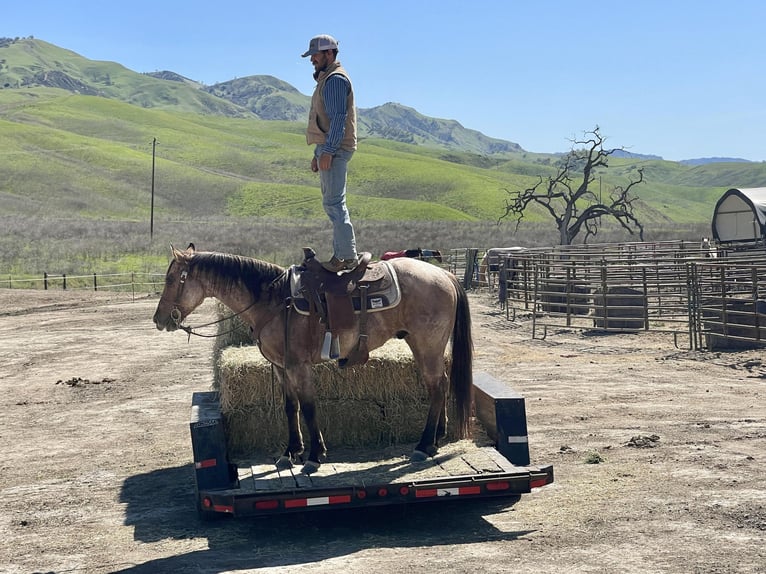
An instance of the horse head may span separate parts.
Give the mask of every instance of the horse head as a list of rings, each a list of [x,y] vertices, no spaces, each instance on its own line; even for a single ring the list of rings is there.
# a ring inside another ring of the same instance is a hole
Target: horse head
[[[199,280],[195,278],[192,272],[192,261],[195,254],[195,245],[191,242],[185,251],[174,248],[171,244],[172,258],[166,273],[164,288],[153,319],[158,330],[174,331],[179,328],[185,318],[202,303],[205,297],[203,286]]]

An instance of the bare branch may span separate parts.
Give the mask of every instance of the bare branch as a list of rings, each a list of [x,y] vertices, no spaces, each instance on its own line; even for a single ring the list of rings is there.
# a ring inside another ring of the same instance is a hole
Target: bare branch
[[[625,148],[604,149],[604,139],[597,125],[593,131],[584,133],[583,139],[573,140],[571,150],[563,159],[557,170],[556,175],[547,177],[539,176],[536,184],[522,191],[505,190],[509,197],[505,201],[505,209],[497,223],[506,218],[515,220],[517,230],[528,209],[534,206],[546,212],[554,221],[559,231],[561,244],[571,244],[580,233],[585,232],[584,241],[597,234],[603,217],[610,217],[617,220],[624,229],[633,234],[637,231],[643,240],[643,227],[634,213],[634,202],[639,198],[631,195],[633,188],[643,182],[643,169],[638,169],[639,178],[630,181],[626,188],[617,186],[609,193],[609,198],[606,203],[590,189],[596,178],[597,168],[608,169],[609,157],[615,152]]]

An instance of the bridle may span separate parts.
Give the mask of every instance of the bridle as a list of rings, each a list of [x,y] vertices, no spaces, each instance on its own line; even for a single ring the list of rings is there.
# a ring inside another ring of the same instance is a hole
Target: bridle
[[[188,269],[183,269],[181,272],[179,281],[180,285],[171,311],[170,316],[177,328],[184,328],[181,324],[182,318],[182,314],[178,306],[182,295],[188,273]]]
[[[178,329],[185,331],[190,339],[191,335],[207,338],[213,338],[226,335],[233,332],[238,328],[234,327],[226,331],[210,335],[197,332],[198,329],[215,325],[237,317],[251,308],[258,302],[255,300],[249,305],[240,311],[214,321],[194,326],[190,326],[182,325],[182,314],[179,306],[188,275],[188,269],[183,269],[180,274],[179,283],[180,285],[178,290],[170,313],[170,317]]]

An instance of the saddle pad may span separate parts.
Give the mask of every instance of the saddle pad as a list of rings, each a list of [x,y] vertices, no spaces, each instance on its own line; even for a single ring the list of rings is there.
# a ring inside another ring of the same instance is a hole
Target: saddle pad
[[[377,281],[369,284],[367,296],[367,312],[375,312],[395,307],[400,303],[401,295],[398,279],[395,269],[386,261],[381,261],[372,265],[380,266],[384,273],[390,280]],[[308,315],[310,311],[310,305],[303,292],[303,288],[301,279],[303,270],[298,265],[292,265],[289,271],[291,296],[293,308],[301,314]],[[352,301],[355,314],[361,311],[361,299],[360,292],[357,287],[352,294]]]

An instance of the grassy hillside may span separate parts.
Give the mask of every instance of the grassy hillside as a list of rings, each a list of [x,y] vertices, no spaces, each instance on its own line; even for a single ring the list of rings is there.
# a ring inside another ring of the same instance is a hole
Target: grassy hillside
[[[243,117],[253,116],[248,110],[226,100],[219,98],[186,83],[168,81],[145,74],[138,74],[115,62],[95,61],[84,58],[76,53],[36,39],[21,39],[0,45],[0,85],[4,90],[31,87],[56,87],[75,93],[118,99],[142,107],[168,108],[196,113]]]
[[[38,88],[27,90],[0,90],[0,150],[3,160],[0,194],[6,213],[124,219],[145,219],[150,207],[152,143],[156,137],[155,214],[168,217],[233,216],[324,218],[319,198],[317,176],[308,169],[310,150],[305,144],[302,123],[224,117],[144,108],[96,96],[72,95],[57,89]],[[364,139],[352,162],[349,177],[349,203],[357,219],[392,220],[497,220],[508,190],[520,189],[555,171],[555,157],[522,152],[492,156],[441,150],[375,139]],[[636,189],[641,201],[639,216],[647,226],[706,222],[710,219],[715,201],[727,187],[758,185],[766,176],[765,164],[741,163],[686,166],[673,162],[612,158],[609,169],[603,171],[600,182],[604,195],[615,185],[624,185],[639,166],[644,168],[646,183]],[[541,221],[542,213],[529,213],[528,221]]]
[[[217,86],[208,93],[193,82],[170,74],[142,75],[110,62],[94,62],[36,39],[0,46],[0,205],[3,219],[0,232],[0,272],[32,267],[42,269],[67,257],[89,267],[109,260],[132,261],[130,254],[143,253],[153,264],[166,259],[166,242],[206,241],[206,247],[259,253],[287,263],[303,244],[329,244],[329,233],[318,190],[318,176],[309,170],[311,149],[305,144],[304,121],[259,120],[250,108],[270,101],[273,109],[303,105],[300,94],[292,93],[293,103],[279,99],[291,90],[275,77]],[[509,191],[523,189],[556,171],[557,156],[527,152],[507,141],[498,153],[479,152],[497,143],[452,122],[428,119],[403,106],[381,106],[367,134],[387,131],[385,124],[413,126],[395,140],[364,136],[350,166],[348,202],[363,248],[379,252],[416,246],[445,249],[461,246],[536,245],[557,240],[551,221],[541,211],[529,212],[517,234],[514,225],[495,226]],[[599,173],[599,188],[605,197],[617,185],[624,185],[643,167],[646,182],[635,190],[640,199],[636,212],[650,238],[691,238],[707,233],[715,202],[727,188],[766,186],[766,164],[733,162],[693,166],[647,158],[611,157],[610,167]],[[154,182],[154,216],[158,233],[149,245],[145,238]],[[215,95],[227,90],[242,99],[240,106]],[[629,239],[606,228],[599,241]],[[156,139],[155,172],[152,182],[153,143]],[[251,99],[260,88],[263,97]],[[444,145],[433,145],[440,137]]]
[[[317,192],[317,176],[308,169],[310,149],[306,146],[301,123],[204,116],[142,108],[95,96],[56,95],[55,91],[29,90],[22,99],[20,91],[0,90],[0,120],[5,137],[0,142],[0,153],[5,157],[0,191],[7,200],[27,198],[22,213],[67,213],[90,217],[141,218],[149,207],[146,194],[150,191],[152,142],[156,137],[155,210],[168,216],[211,215],[324,217]],[[375,140],[366,140],[353,160],[349,185],[352,192],[348,202],[361,210],[358,216],[376,219],[496,219],[503,188],[523,179],[513,174],[470,167],[421,154],[416,146],[401,146],[396,150]],[[292,204],[300,206],[297,212],[289,212]]]

